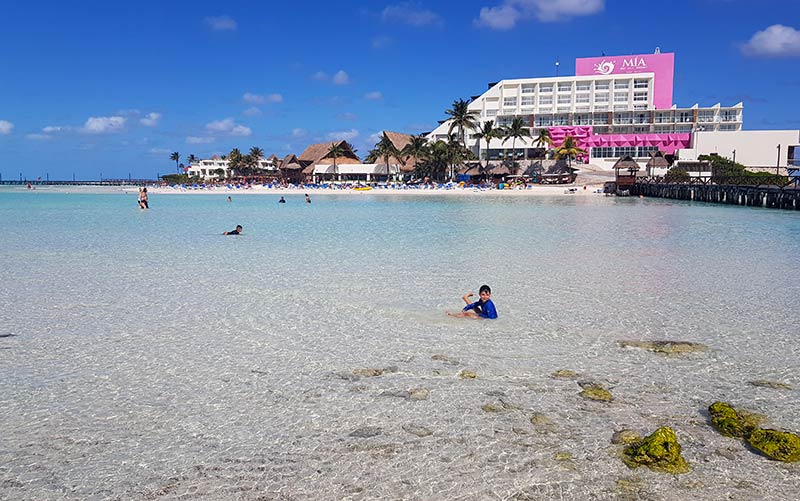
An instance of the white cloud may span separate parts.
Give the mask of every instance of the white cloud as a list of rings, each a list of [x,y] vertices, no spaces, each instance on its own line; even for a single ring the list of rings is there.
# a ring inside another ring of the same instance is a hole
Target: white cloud
[[[245,126],[235,123],[234,119],[229,117],[222,120],[214,121],[206,124],[206,129],[210,131],[235,136],[250,136],[252,133],[251,129]]]
[[[86,122],[82,129],[83,132],[91,134],[101,134],[121,132],[125,126],[126,118],[119,116],[112,116],[110,117],[90,117]]]
[[[357,115],[351,112],[344,112],[339,115],[339,118],[343,120],[354,121],[358,119]]]
[[[215,137],[206,137],[190,136],[186,138],[186,144],[207,144],[211,143],[215,141]]]
[[[510,30],[521,20],[535,18],[542,22],[553,22],[567,20],[572,17],[592,15],[602,11],[605,6],[605,0],[504,0],[500,6],[481,8],[478,19],[474,22],[478,25],[497,30]]]
[[[319,71],[310,76],[312,79],[320,81],[325,81],[329,78],[328,74],[323,71]]]
[[[161,118],[161,113],[151,112],[144,117],[140,119],[140,123],[145,126],[149,127],[153,127],[157,125],[160,118]]]
[[[226,15],[214,17],[206,17],[205,20],[206,24],[214,31],[235,31],[238,26],[235,20]]]
[[[283,102],[283,95],[276,93],[266,95],[260,95],[247,92],[243,96],[243,101],[247,103],[254,104],[277,103]]]
[[[168,155],[173,152],[168,149],[164,148],[151,148],[149,151],[150,154],[155,156]]]
[[[345,85],[351,82],[348,75],[344,70],[339,70],[333,77],[333,83],[337,85]]]
[[[368,92],[368,93],[364,95],[364,99],[369,100],[382,100],[383,98],[383,94],[379,91],[375,91],[371,92]]]
[[[70,130],[70,127],[64,126],[46,126],[42,128],[42,132],[46,134],[52,134],[56,133],[63,132]]]
[[[0,135],[6,135],[10,134],[13,130],[14,128],[14,124],[8,121],[4,120],[0,120]]]
[[[246,116],[258,116],[262,114],[262,110],[257,107],[253,106],[253,107],[248,108],[243,111],[242,114]]]
[[[305,129],[301,128],[296,128],[292,130],[292,137],[295,138],[302,138],[306,136],[307,135],[307,131]]]
[[[382,11],[381,16],[382,20],[386,22],[394,22],[406,24],[413,26],[423,26],[438,23],[442,20],[439,15],[432,11],[423,9],[418,5],[410,3],[401,3],[396,5],[389,5]]]
[[[383,132],[379,131],[369,135],[367,139],[367,140],[370,144],[377,143],[381,140],[383,136]]]
[[[776,24],[755,33],[749,41],[741,47],[744,53],[755,56],[778,57],[800,56],[800,31],[788,26]]]
[[[355,129],[352,129],[348,131],[337,131],[331,132],[326,135],[329,140],[341,140],[350,141],[354,139],[359,136],[359,131]]]

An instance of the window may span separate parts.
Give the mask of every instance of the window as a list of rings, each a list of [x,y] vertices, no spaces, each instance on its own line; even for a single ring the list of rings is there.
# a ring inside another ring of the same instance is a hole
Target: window
[[[595,102],[598,103],[608,103],[609,101],[609,96],[606,92],[602,94],[596,94],[595,97]]]
[[[629,109],[628,105],[626,104],[618,104],[613,106],[614,111],[625,111]]]
[[[614,148],[608,147],[597,147],[595,148],[591,148],[590,156],[596,158],[614,158]]]
[[[724,122],[733,122],[738,121],[738,113],[734,110],[727,110],[721,112],[721,121]]]
[[[674,120],[671,113],[657,113],[655,118],[655,122],[658,123],[672,123]]]
[[[551,84],[542,84],[539,89],[540,93],[551,93],[553,90],[553,85]]]
[[[572,88],[572,84],[570,83],[559,83],[558,86],[558,92],[571,92]]]
[[[532,96],[523,96],[521,99],[521,105],[524,106],[532,106],[535,104],[534,97]]]
[[[586,115],[578,114],[574,116],[574,124],[577,125],[591,125],[591,119],[589,115]]]
[[[714,111],[700,111],[698,115],[698,122],[703,122],[705,123],[714,122]]]
[[[649,157],[651,153],[659,151],[659,147],[655,146],[640,146],[637,150],[637,157],[642,158]]]
[[[630,83],[627,79],[622,81],[615,81],[614,85],[614,89],[617,90],[628,90],[629,88]]]
[[[570,104],[571,102],[571,95],[562,95],[558,96],[558,104]]]
[[[595,89],[596,91],[601,90],[609,90],[609,81],[597,81],[599,82],[595,82]]]
[[[635,157],[637,148],[632,146],[627,146],[623,147],[619,147],[615,148],[615,157],[621,157],[631,155],[629,156]]]
[[[687,133],[692,132],[692,128],[693,128],[691,124],[685,124],[681,125],[677,125],[675,128],[675,132],[678,133]]]
[[[690,111],[683,111],[678,114],[678,122],[685,123],[692,122],[693,120],[693,113]]]
[[[542,105],[552,105],[553,101],[553,100],[552,96],[540,96],[539,99],[539,104]]]
[[[634,117],[634,123],[639,124],[649,124],[650,122],[650,115],[646,113],[637,113]]]
[[[544,116],[540,115],[535,117],[535,126],[538,127],[544,127],[551,126],[552,124],[552,117],[550,116]]]
[[[590,102],[590,98],[588,94],[583,94],[585,95],[576,95],[575,103],[588,103]]]
[[[576,85],[576,91],[581,92],[590,90],[590,82],[577,82]]]
[[[649,88],[649,84],[647,80],[640,79],[636,79],[635,81],[634,79],[634,88],[637,89],[647,89]]]
[[[614,124],[631,124],[633,120],[632,119],[631,115],[628,113],[615,113],[614,116]]]
[[[672,131],[672,127],[668,125],[661,125],[655,127],[655,132],[658,133],[671,133]]]
[[[505,97],[503,102],[503,106],[506,107],[516,107],[517,103],[517,97]]]
[[[497,114],[498,110],[495,109],[485,110],[485,116],[488,117],[495,117]]]
[[[594,117],[594,125],[607,125],[609,122],[607,113],[603,113],[601,114],[596,114]]]
[[[626,92],[615,92],[614,95],[614,102],[616,103],[623,102],[627,102],[628,100],[628,93]]]
[[[634,128],[634,132],[637,133],[649,133],[650,131],[650,127],[649,125],[647,126],[635,126]]]
[[[521,93],[524,94],[533,94],[535,91],[535,84],[523,84],[521,87]]]
[[[646,91],[637,91],[635,92],[634,93],[634,102],[646,102],[648,99],[648,92]]]
[[[719,130],[722,131],[736,131],[738,126],[735,124],[721,124]]]
[[[559,115],[555,117],[554,121],[554,125],[565,126],[565,125],[569,125],[569,116],[567,115]]]
[[[501,116],[497,118],[496,125],[499,127],[512,125],[511,124],[514,118],[514,116]]]

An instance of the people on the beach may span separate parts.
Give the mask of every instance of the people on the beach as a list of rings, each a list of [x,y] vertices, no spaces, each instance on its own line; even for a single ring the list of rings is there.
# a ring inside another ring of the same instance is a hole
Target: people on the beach
[[[307,194],[305,194],[305,203],[310,204],[311,202],[310,196]]]
[[[230,196],[227,197],[227,202],[232,202],[232,197]]]
[[[281,196],[278,202],[279,203],[286,203],[285,197]]]
[[[243,230],[243,228],[241,225],[237,225],[235,229],[236,230],[228,231],[224,232],[223,235],[240,235]]]
[[[479,300],[474,302],[470,302],[470,298],[475,295],[471,292],[466,293],[462,298],[466,305],[463,310],[457,313],[453,313],[447,312],[447,315],[455,317],[478,318],[496,319],[498,317],[496,309],[491,299],[491,288],[487,285],[482,285],[479,290]]]
[[[138,204],[141,209],[149,209],[149,204],[147,190],[146,186],[139,189]]]

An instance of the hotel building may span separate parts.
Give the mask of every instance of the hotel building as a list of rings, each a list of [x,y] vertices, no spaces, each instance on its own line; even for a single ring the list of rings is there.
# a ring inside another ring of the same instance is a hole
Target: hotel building
[[[766,146],[749,145],[749,131],[743,131],[743,104],[681,107],[673,104],[674,54],[657,52],[653,54],[576,59],[576,76],[512,79],[489,84],[489,89],[481,95],[473,97],[468,107],[482,123],[493,119],[497,127],[508,126],[515,117],[524,117],[533,137],[516,141],[516,159],[525,159],[532,155],[539,129],[547,128],[557,147],[568,136],[574,137],[579,147],[587,150],[589,163],[608,168],[619,158],[628,155],[644,163],[652,152],[659,150],[667,154],[675,154],[681,150],[691,150],[693,155],[713,153],[697,151],[695,137],[700,132],[708,139],[723,133],[739,133],[721,141],[709,139],[703,142],[709,146],[716,143],[739,145],[741,161],[749,148],[762,149]],[[794,159],[794,147],[800,140],[800,131],[784,131],[779,140],[788,141],[778,162],[785,167],[788,159]],[[493,138],[488,147],[488,159],[499,159],[511,154],[511,142]],[[487,158],[486,142],[467,134],[467,146],[482,159]],[[771,144],[767,161],[767,152],[750,154],[754,162],[776,167],[775,146]],[[426,136],[433,141],[447,139],[450,125],[447,120]],[[763,134],[756,142],[760,144],[765,141]],[[731,152],[718,152],[729,157]]]

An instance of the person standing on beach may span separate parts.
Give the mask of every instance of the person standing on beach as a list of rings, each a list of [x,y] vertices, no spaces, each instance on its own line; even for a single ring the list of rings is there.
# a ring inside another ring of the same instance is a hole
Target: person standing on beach
[[[462,299],[466,304],[462,311],[455,313],[446,312],[448,316],[467,318],[478,318],[495,319],[498,317],[496,309],[491,299],[491,288],[487,285],[482,285],[479,290],[479,300],[471,303],[470,298],[475,294],[471,292],[465,294]]]

